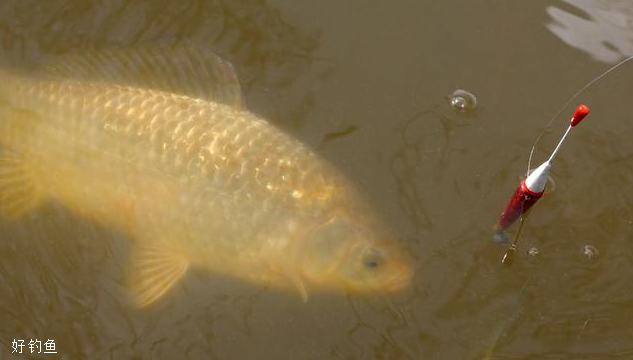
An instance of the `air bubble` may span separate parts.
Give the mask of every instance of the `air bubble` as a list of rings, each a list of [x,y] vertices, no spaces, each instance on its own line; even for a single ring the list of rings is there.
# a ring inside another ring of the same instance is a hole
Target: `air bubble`
[[[599,251],[598,250],[595,246],[588,244],[583,246],[582,251],[583,255],[587,260],[591,260],[599,255]]]
[[[465,90],[461,89],[456,89],[450,96],[450,106],[459,111],[471,111],[475,109],[477,105],[477,101],[475,95]]]
[[[528,255],[529,255],[533,257],[537,257],[538,256],[540,252],[539,252],[538,248],[534,247],[532,247],[527,251]]]

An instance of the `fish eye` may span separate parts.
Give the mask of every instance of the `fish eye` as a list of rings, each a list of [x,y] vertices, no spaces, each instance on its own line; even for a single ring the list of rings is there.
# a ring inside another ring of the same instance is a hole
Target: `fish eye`
[[[383,261],[383,257],[382,253],[378,250],[373,248],[369,248],[365,253],[362,260],[365,267],[370,269],[374,269],[379,267]]]

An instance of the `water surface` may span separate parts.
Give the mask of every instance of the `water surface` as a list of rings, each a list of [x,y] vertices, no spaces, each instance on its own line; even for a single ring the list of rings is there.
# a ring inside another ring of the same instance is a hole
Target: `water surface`
[[[129,240],[115,230],[73,215],[53,202],[17,222],[0,222],[0,358],[129,359],[626,359],[633,357],[633,295],[629,284],[633,269],[633,132],[629,108],[633,67],[625,66],[579,96],[593,112],[572,135],[552,170],[558,188],[536,205],[523,230],[514,266],[506,270],[499,263],[505,249],[492,243],[492,226],[525,170],[529,148],[550,117],[580,87],[614,63],[633,53],[630,21],[633,5],[625,1],[552,1],[525,3],[501,1],[313,1],[149,1],[5,0],[0,3],[0,62],[8,66],[37,64],[57,54],[155,42],[189,40],[213,49],[234,64],[243,86],[248,107],[316,149],[349,176],[377,208],[416,262],[412,286],[400,294],[367,296],[315,293],[306,304],[296,295],[246,284],[202,271],[192,271],[163,301],[148,309],[127,307],[121,282],[129,251]],[[10,354],[13,339],[55,339],[58,355]],[[536,151],[536,163],[544,160],[563,132],[576,101],[553,124]],[[450,108],[447,96],[460,87],[477,95],[477,109],[460,113]],[[589,258],[583,254],[587,244],[596,248],[599,255]],[[538,248],[538,256],[527,255],[531,247]]]

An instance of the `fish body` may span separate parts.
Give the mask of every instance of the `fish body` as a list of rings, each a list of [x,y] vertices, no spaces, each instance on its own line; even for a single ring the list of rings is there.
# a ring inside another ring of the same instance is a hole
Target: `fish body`
[[[98,57],[81,57],[73,66],[59,65],[31,74],[3,71],[0,75],[0,150],[0,175],[4,164],[5,174],[0,176],[0,212],[20,214],[47,199],[54,199],[73,211],[124,232],[137,242],[131,258],[129,281],[136,302],[142,306],[157,301],[193,265],[253,282],[295,287],[306,300],[308,288],[334,288],[388,290],[402,287],[410,279],[410,270],[405,259],[350,182],[328,163],[294,138],[242,107],[232,67],[211,55],[186,46],[173,50],[198,60],[180,80],[162,83],[153,80],[155,70],[166,69],[182,75],[183,60],[173,61],[165,54],[170,50],[161,47],[129,54],[114,51]],[[214,79],[213,87],[194,86],[198,72]],[[147,70],[146,77],[128,81],[132,73],[137,75]],[[17,188],[15,178],[26,180]]]

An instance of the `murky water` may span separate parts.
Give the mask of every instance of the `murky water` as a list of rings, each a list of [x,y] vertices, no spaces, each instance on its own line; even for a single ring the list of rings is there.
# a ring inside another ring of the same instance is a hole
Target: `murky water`
[[[121,233],[77,216],[52,202],[16,222],[0,222],[0,358],[125,359],[624,359],[633,358],[633,294],[629,285],[633,267],[633,132],[629,108],[633,64],[619,69],[581,95],[554,124],[536,150],[537,162],[542,161],[557,142],[577,101],[587,103],[593,112],[570,137],[552,171],[558,189],[538,202],[525,224],[513,267],[503,268],[499,262],[506,248],[492,243],[492,227],[525,170],[529,148],[550,117],[580,87],[614,63],[633,53],[633,3],[601,0],[532,2],[402,1],[297,2],[284,0],[186,1],[52,1],[2,0],[0,7],[0,61],[8,66],[38,64],[51,55],[117,46],[186,39],[213,49],[236,66],[249,108],[283,128],[318,151],[350,177],[374,204],[416,262],[412,286],[400,294],[367,296],[316,293],[304,304],[299,296],[195,270],[155,306],[139,309],[126,305],[121,281],[131,246]],[[13,339],[55,339],[57,354],[11,354]],[[466,89],[477,96],[477,107],[471,111],[455,111],[447,97],[456,89]],[[586,254],[587,243],[592,247],[593,257]]]

